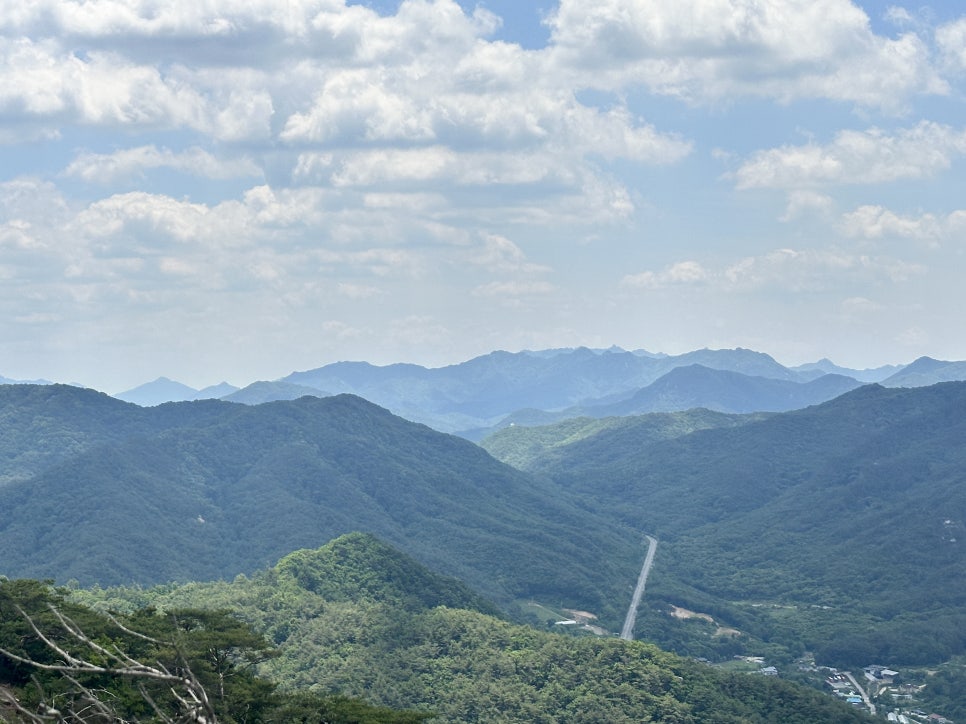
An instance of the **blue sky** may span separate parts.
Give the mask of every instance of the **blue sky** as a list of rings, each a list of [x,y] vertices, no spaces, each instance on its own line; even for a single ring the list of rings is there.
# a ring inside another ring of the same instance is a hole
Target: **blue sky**
[[[241,385],[344,359],[443,365],[492,351],[587,345],[679,353],[702,347],[749,347],[793,365],[826,357],[852,368],[910,361],[921,355],[966,360],[965,286],[966,14],[951,2],[896,4],[826,0],[604,0],[597,2],[260,0],[0,0],[0,376],[77,382],[115,393],[163,374],[198,387],[224,380]]]

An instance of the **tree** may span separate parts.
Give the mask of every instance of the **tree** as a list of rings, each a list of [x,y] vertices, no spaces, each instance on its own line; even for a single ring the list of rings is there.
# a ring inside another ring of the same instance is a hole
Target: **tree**
[[[0,578],[0,722],[84,724],[132,724],[143,722],[179,724],[418,724],[432,715],[373,706],[349,697],[277,693],[273,684],[255,675],[253,666],[276,653],[266,640],[226,610],[181,609],[162,613],[146,608],[126,617],[101,614],[69,601],[46,584],[28,580],[8,581]]]

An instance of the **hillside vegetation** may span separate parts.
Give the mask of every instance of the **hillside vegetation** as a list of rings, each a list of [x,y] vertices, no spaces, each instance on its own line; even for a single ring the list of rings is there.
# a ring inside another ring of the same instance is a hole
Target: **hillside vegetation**
[[[19,479],[0,488],[0,574],[104,584],[228,578],[262,568],[291,550],[315,546],[338,535],[360,530],[374,533],[437,570],[458,576],[501,603],[525,596],[551,597],[603,614],[623,615],[626,584],[635,578],[641,547],[636,537],[568,501],[553,484],[504,466],[474,444],[401,419],[357,397],[306,398],[251,407],[214,401],[170,404],[144,409],[75,387],[0,389],[0,414],[28,432],[8,433],[0,460],[12,460]]]
[[[210,608],[170,609],[162,613],[149,609],[134,610],[128,615],[104,615],[64,598],[63,594],[33,580],[0,580],[0,721],[37,724],[41,722],[88,723],[181,722],[287,724],[415,724],[428,718],[430,712],[410,712],[375,706],[341,695],[321,696],[307,692],[282,692],[271,682],[256,675],[252,668],[278,654],[268,642],[229,612]]]
[[[966,415],[966,383],[947,383],[919,389],[861,388],[825,404],[728,427],[711,428],[663,439],[653,432],[661,422],[647,415],[558,446],[544,441],[520,467],[540,471],[602,513],[661,538],[661,549],[648,597],[652,606],[678,605],[711,613],[734,628],[789,647],[790,651],[814,650],[826,663],[856,665],[876,661],[903,663],[937,662],[966,651],[966,549]],[[673,644],[674,634],[665,630],[666,614],[655,612],[640,622],[637,633]],[[499,440],[503,450],[522,451],[526,445],[510,445],[513,435],[528,440],[539,434],[513,427]]]
[[[261,664],[259,671],[288,691],[336,692],[365,697],[374,705],[436,711],[434,722],[620,723],[641,722],[859,722],[868,720],[859,712],[820,693],[768,677],[725,673],[638,642],[565,636],[508,623],[477,609],[487,607],[458,583],[431,573],[369,536],[351,534],[316,550],[295,552],[270,569],[236,581],[140,589],[76,591],[74,596],[94,606],[127,609],[150,604],[162,612],[187,606],[230,608],[277,644],[280,655]],[[477,610],[458,608],[463,601]]]
[[[214,401],[172,404],[144,410],[76,387],[0,388],[0,414],[18,429],[0,436],[0,472],[9,481],[0,488],[0,573],[90,584],[225,580],[261,569],[289,553],[353,531],[369,532],[439,573],[457,577],[518,620],[527,620],[527,602],[591,611],[604,629],[619,631],[644,554],[644,533],[661,539],[635,635],[678,652],[720,661],[742,653],[784,663],[809,650],[821,663],[840,666],[937,664],[966,651],[966,579],[963,575],[966,534],[966,383],[946,383],[916,390],[865,386],[824,404],[789,413],[730,415],[701,411],[571,423],[539,430],[510,427],[486,443],[491,450],[526,470],[515,470],[466,440],[432,431],[351,395],[247,406]]]

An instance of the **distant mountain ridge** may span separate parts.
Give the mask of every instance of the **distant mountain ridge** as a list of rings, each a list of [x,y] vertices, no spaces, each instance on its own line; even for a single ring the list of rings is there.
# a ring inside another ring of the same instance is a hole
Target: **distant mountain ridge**
[[[505,427],[510,424],[545,424],[576,417],[600,418],[617,416],[622,417],[659,412],[674,412],[700,408],[724,413],[779,412],[797,409],[829,400],[862,385],[853,378],[835,374],[825,374],[808,382],[796,382],[788,380],[746,375],[738,372],[708,368],[698,363],[674,368],[654,382],[623,399],[603,404],[593,403],[573,407],[557,412],[527,410],[508,416],[498,427]]]
[[[362,396],[408,419],[476,439],[495,427],[508,424],[523,410],[543,411],[546,421],[581,414],[631,414],[669,409],[668,405],[647,406],[643,390],[678,368],[698,365],[705,369],[739,374],[759,381],[745,384],[746,400],[733,399],[726,405],[714,405],[711,393],[679,395],[675,410],[697,405],[730,410],[785,410],[829,399],[855,385],[842,378],[851,377],[859,382],[878,381],[899,369],[890,367],[855,372],[855,377],[832,365],[835,377],[823,383],[815,383],[822,371],[813,368],[798,370],[784,367],[767,354],[746,349],[720,350],[703,349],[676,356],[654,354],[641,350],[630,352],[617,348],[602,350],[578,348],[511,353],[500,350],[459,364],[438,368],[427,368],[411,364],[396,364],[379,367],[365,362],[342,362],[288,375],[278,382],[316,390],[321,394],[345,392]],[[766,404],[760,401],[765,395],[762,380],[782,381],[790,385],[782,395],[773,390]],[[605,412],[602,408],[625,401],[639,392],[641,404],[624,412]],[[740,386],[734,376],[729,381],[734,392]],[[804,390],[790,386],[816,384]],[[601,407],[600,413],[587,411]]]
[[[497,351],[459,363],[433,369],[406,362],[381,366],[359,361],[344,361],[293,373],[273,381],[258,381],[240,389],[225,382],[199,391],[164,377],[116,395],[120,399],[148,407],[174,401],[214,398],[250,405],[309,396],[324,397],[342,393],[358,395],[407,419],[478,441],[494,429],[511,424],[544,424],[575,416],[624,415],[702,407],[728,412],[785,411],[826,401],[860,384],[879,383],[888,386],[925,386],[943,381],[966,380],[966,362],[947,362],[924,357],[907,366],[889,365],[863,370],[843,368],[826,359],[795,367],[785,367],[765,353],[744,349],[700,349],[675,356],[620,348],[596,349],[581,347],[515,352]],[[693,368],[689,373],[678,372],[683,368]]]
[[[159,405],[168,402],[177,402],[208,399],[219,399],[236,392],[238,388],[225,382],[197,390],[181,383],[164,377],[160,377],[155,380],[118,394],[114,395],[117,399],[147,407]]]

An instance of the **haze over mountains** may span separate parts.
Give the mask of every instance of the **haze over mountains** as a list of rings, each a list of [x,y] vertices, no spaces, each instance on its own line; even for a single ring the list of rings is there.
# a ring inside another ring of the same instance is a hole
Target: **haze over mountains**
[[[498,351],[457,364],[433,369],[411,364],[377,366],[364,362],[338,362],[308,371],[294,372],[276,381],[259,381],[239,390],[226,384],[198,391],[163,378],[115,396],[140,405],[214,397],[247,404],[346,393],[358,395],[411,420],[477,440],[495,428],[512,424],[544,424],[577,416],[603,417],[703,407],[722,412],[785,411],[829,400],[861,384],[880,383],[886,386],[922,386],[941,381],[966,379],[966,363],[922,358],[906,366],[892,365],[866,370],[844,369],[825,359],[796,367],[785,367],[766,354],[741,348],[732,350],[700,350],[673,356],[636,350],[573,348],[511,353]]]

